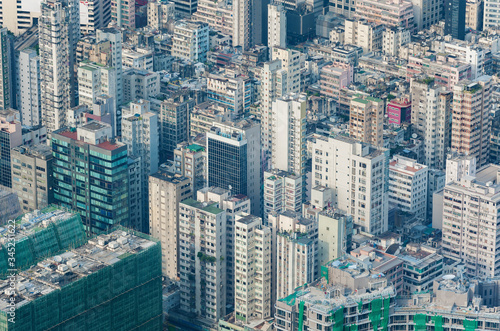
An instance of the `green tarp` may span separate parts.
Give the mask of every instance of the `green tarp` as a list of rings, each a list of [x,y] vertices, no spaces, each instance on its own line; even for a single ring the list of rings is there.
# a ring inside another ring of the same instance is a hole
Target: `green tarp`
[[[424,331],[427,329],[426,325],[427,319],[427,315],[423,314],[416,314],[413,319],[413,320],[415,324],[415,331]]]
[[[468,320],[464,319],[463,324],[465,331],[475,331],[478,325],[477,320]]]
[[[437,331],[443,331],[443,317],[439,315],[437,315],[432,317],[432,321],[434,322],[434,330]]]

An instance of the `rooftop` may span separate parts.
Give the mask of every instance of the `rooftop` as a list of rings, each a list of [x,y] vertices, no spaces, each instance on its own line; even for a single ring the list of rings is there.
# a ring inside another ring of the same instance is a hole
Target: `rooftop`
[[[209,213],[214,214],[219,214],[225,211],[219,208],[218,207],[218,203],[214,202],[209,203],[205,202],[201,202],[190,198],[185,200],[181,201],[181,204],[184,204],[194,208],[196,208]]]

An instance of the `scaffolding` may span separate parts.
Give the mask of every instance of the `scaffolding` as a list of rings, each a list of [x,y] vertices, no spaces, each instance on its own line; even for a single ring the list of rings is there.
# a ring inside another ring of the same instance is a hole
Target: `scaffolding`
[[[374,331],[378,331],[378,328],[380,324],[381,316],[381,310],[383,302],[382,299],[373,299],[370,304],[370,307],[371,311],[369,314],[369,319],[372,324],[373,329]]]
[[[431,319],[434,323],[434,330],[437,331],[443,331],[443,317],[440,315],[435,315],[437,316],[433,316]]]
[[[162,302],[161,265],[161,251],[159,242],[145,235],[117,226],[114,231],[118,229],[152,241],[150,246],[134,254],[124,254],[117,257],[118,261],[103,267],[81,278],[17,307],[15,323],[8,322],[9,315],[4,311],[0,311],[0,331],[7,330],[24,330],[28,331],[43,330],[53,331],[60,330],[84,331],[119,330],[155,331],[161,330],[163,317]],[[48,234],[35,237],[42,240],[53,251],[61,251],[61,246],[54,245],[53,237]],[[79,242],[79,235],[69,235],[65,233],[64,239],[58,237],[58,243],[64,242],[71,243]],[[31,238],[27,247],[31,244],[40,245],[35,239]],[[55,232],[54,228],[61,230],[57,224],[50,231]]]
[[[470,320],[464,319],[463,322],[463,324],[465,331],[475,331],[477,328],[478,324],[477,320]]]
[[[415,324],[415,331],[423,331],[427,330],[427,325],[426,327],[427,319],[427,315],[423,314],[415,314],[413,320]]]
[[[333,322],[333,331],[343,331],[344,319],[344,308],[345,307],[341,306],[330,316],[330,321]]]

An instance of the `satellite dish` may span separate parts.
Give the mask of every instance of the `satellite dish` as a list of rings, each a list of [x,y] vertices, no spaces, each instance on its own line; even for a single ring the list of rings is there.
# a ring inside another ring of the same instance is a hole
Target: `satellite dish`
[[[59,263],[63,262],[61,261],[63,260],[61,256],[55,256],[54,259],[55,262]]]
[[[413,133],[412,136],[412,138],[416,139],[418,136],[416,133]]]

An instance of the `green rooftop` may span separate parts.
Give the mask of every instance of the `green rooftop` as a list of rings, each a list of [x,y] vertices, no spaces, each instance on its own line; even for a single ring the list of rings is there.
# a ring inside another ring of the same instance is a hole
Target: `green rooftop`
[[[364,99],[358,98],[356,98],[351,101],[365,104],[369,104],[369,101],[368,101]]]
[[[192,150],[190,151],[197,152],[204,151],[205,149],[205,148],[201,146],[196,144],[193,144],[188,146],[187,145],[187,149]]]
[[[197,208],[209,213],[214,214],[218,214],[222,212],[223,212],[223,210],[217,207],[217,203],[216,202],[208,204],[190,198],[187,199],[182,201],[181,203],[187,205],[191,207]]]

